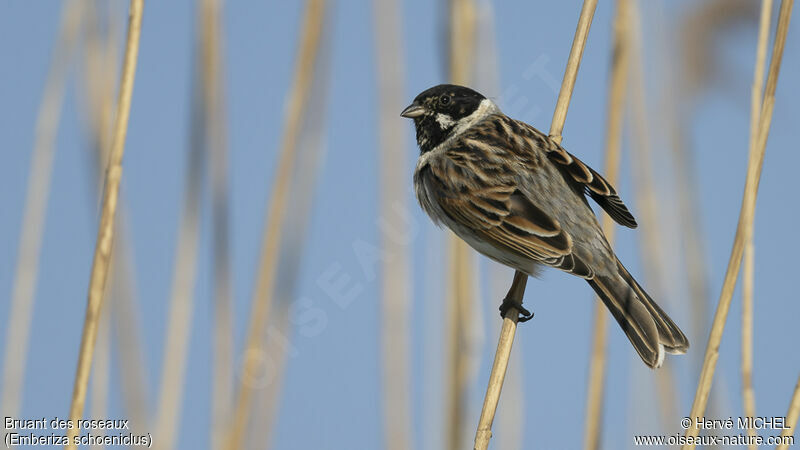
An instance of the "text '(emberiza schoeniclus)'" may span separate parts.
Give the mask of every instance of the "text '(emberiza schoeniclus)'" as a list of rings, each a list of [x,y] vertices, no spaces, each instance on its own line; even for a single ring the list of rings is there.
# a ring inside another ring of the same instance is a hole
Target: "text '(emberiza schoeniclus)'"
[[[415,192],[422,209],[438,224],[444,224],[476,250],[494,260],[534,277],[540,264],[554,267],[587,280],[618,322],[645,364],[655,368],[662,364],[665,352],[685,353],[689,346],[688,340],[677,326],[648,295],[623,266],[608,243],[586,198],[586,194],[596,202],[619,224],[636,228],[635,220],[610,184],[600,175],[535,128],[505,116],[493,102],[474,90],[457,85],[440,85],[422,92],[400,115],[414,120],[420,154],[414,175]],[[523,309],[523,320],[531,314]]]

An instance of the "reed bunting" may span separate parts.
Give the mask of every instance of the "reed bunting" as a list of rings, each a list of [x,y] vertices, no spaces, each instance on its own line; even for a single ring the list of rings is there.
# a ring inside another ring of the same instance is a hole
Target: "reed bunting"
[[[649,296],[623,266],[608,243],[586,198],[587,194],[619,224],[632,228],[637,226],[636,221],[610,184],[600,175],[547,136],[531,126],[504,115],[492,101],[470,88],[454,85],[439,85],[422,92],[400,115],[414,120],[420,155],[414,174],[414,188],[421,207],[436,224],[444,224],[476,250],[494,260],[530,276],[536,276],[541,265],[554,267],[585,279],[611,312],[644,362],[654,369],[662,364],[665,353],[685,353],[689,346],[688,340],[677,326]],[[520,320],[527,320],[532,315],[515,303],[522,313]]]

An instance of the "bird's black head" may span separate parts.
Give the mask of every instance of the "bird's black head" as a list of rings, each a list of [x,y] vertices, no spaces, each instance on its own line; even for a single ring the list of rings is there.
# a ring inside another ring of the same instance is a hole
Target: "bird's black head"
[[[481,109],[482,102],[486,99],[483,95],[469,88],[461,86],[448,84],[442,84],[426,90],[419,94],[409,106],[402,111],[401,116],[413,119],[415,124],[417,140],[421,153],[429,151],[446,140],[453,132],[459,124],[464,124],[472,118],[474,113]]]

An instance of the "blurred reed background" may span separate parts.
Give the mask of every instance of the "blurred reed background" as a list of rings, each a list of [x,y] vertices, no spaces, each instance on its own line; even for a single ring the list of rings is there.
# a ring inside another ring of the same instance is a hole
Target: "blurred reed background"
[[[496,312],[514,273],[479,256],[451,233],[434,229],[413,200],[411,177],[417,153],[410,124],[398,113],[419,91],[444,81],[468,85],[494,98],[506,113],[544,130],[556,103],[582,2],[499,2],[476,0],[354,2],[317,0],[250,7],[220,0],[167,2],[64,0],[59,15],[50,6],[21,3],[0,6],[3,69],[0,135],[7,149],[0,156],[0,299],[3,358],[0,415],[18,418],[128,418],[132,434],[151,434],[155,448],[315,448],[462,449],[472,443],[502,321]],[[690,2],[618,0],[586,3],[586,48],[574,88],[567,83],[550,132],[617,186],[640,223],[636,231],[620,230],[602,213],[603,226],[625,263],[691,338],[689,355],[669,357],[659,371],[647,370],[585,284],[553,273],[528,283],[525,304],[537,317],[518,328],[489,448],[630,448],[635,435],[679,434],[682,417],[785,416],[792,427],[800,414],[799,302],[792,281],[793,255],[800,251],[794,224],[800,219],[791,187],[795,168],[800,92],[791,82],[800,75],[800,35],[790,21],[792,0],[709,0]],[[790,436],[794,430],[742,430],[742,434]],[[734,291],[741,267],[742,290]]]

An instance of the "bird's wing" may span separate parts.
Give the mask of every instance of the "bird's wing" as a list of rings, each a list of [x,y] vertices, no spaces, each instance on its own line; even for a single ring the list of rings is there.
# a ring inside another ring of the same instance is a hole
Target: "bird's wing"
[[[447,150],[447,158],[442,158],[442,164],[432,164],[422,170],[429,172],[422,174],[438,193],[437,203],[452,221],[471,230],[478,238],[499,250],[567,271],[590,280],[594,275],[593,269],[573,253],[573,239],[557,220],[535,204],[534,200],[517,189],[513,181],[507,177],[486,175],[493,172],[503,172],[488,160],[493,157],[469,145],[469,139]]]
[[[573,182],[607,212],[611,218],[621,225],[633,228],[638,227],[635,219],[609,182],[598,173],[579,159],[568,152],[547,136],[529,125],[519,121],[513,121],[520,128],[526,131],[522,133],[530,133],[538,136],[542,148],[548,156],[549,160],[555,162],[568,181]]]

